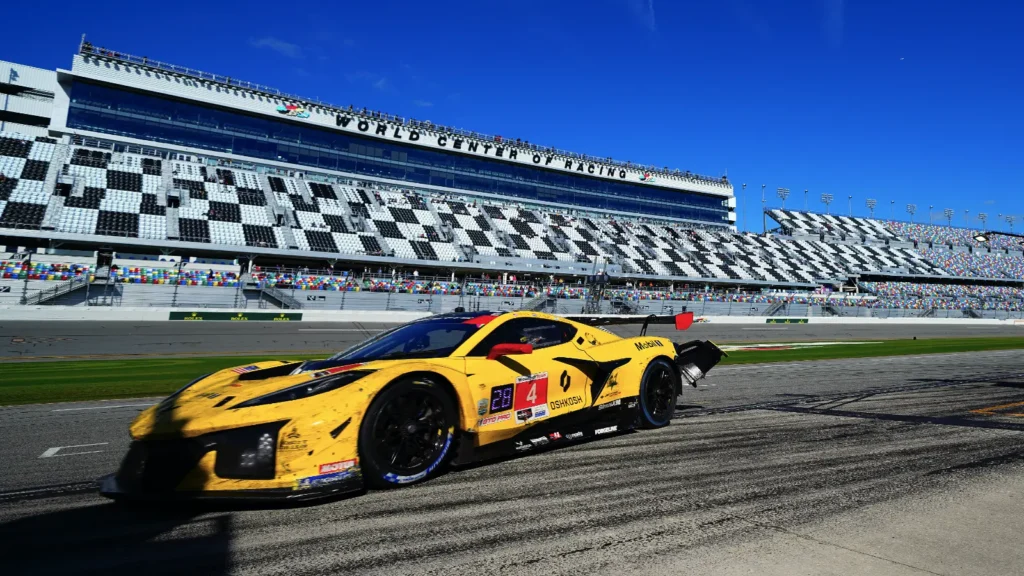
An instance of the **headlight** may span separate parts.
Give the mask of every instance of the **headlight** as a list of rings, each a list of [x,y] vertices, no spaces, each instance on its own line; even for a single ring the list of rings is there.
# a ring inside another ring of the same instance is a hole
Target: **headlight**
[[[190,382],[160,402],[156,411],[160,412],[164,411],[171,407],[176,399],[187,389],[211,375],[212,373],[207,374],[199,377]]]
[[[303,383],[242,402],[231,408],[235,409],[284,402],[302,399],[331,391],[351,383],[371,373],[371,371],[349,371],[338,375]]]
[[[279,431],[286,421],[280,421],[216,433],[204,438],[208,440],[217,454],[213,471],[218,477],[234,479],[271,479],[275,477],[276,448]]]

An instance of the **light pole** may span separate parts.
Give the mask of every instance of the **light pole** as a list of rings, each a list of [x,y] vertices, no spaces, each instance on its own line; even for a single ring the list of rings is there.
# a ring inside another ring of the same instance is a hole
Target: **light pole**
[[[933,212],[932,212],[934,207],[933,205],[929,205],[929,224],[930,226],[933,222]]]
[[[916,204],[909,204],[906,206],[906,210],[910,217],[911,222],[915,221],[914,220],[914,215],[916,211],[917,208]]]
[[[983,230],[987,229],[986,228],[986,222],[988,217],[987,213],[979,213],[977,217],[982,222]]]
[[[1012,215],[1007,215],[1005,218],[1009,225],[1011,235],[1013,232],[1013,225],[1017,217]]]
[[[965,221],[965,226],[969,227],[970,226],[969,217],[969,210],[965,210],[964,212],[965,216],[964,215]]]
[[[875,208],[877,205],[877,201],[878,200],[870,198],[866,200],[866,206],[869,208],[870,216],[873,220],[873,212]]]
[[[826,205],[826,214],[829,214],[829,206],[835,197],[832,194],[826,193],[821,195],[821,202]]]
[[[955,214],[954,210],[948,208],[943,211],[944,216],[947,218],[947,222],[950,227],[951,225],[952,218]]]
[[[744,231],[746,231],[746,205],[744,200],[745,196],[744,192],[748,184],[744,183],[741,186],[742,220]]]
[[[1024,247],[1024,235],[1012,233],[999,232],[990,231],[992,232],[981,232],[973,236],[975,241],[983,244],[989,242],[992,236],[1005,236],[1020,239],[1019,242]]]
[[[849,217],[853,218],[852,217],[852,195],[848,195],[848,201]]]
[[[891,200],[891,215],[890,220],[895,220],[894,217],[894,207],[895,201],[893,200]]]
[[[778,187],[777,190],[777,196],[781,199],[782,203],[782,209],[785,210],[785,202],[790,194],[790,190],[787,188]]]
[[[808,199],[808,189],[804,189],[804,211],[806,212],[808,208],[808,203],[807,205]]]

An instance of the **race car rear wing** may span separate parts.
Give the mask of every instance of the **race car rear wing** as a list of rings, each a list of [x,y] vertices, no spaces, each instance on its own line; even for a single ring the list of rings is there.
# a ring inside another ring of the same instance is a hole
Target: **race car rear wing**
[[[564,316],[566,319],[590,326],[630,325],[642,323],[640,336],[646,335],[648,325],[669,325],[674,324],[677,330],[686,330],[693,324],[693,312],[684,312],[676,315],[656,315],[652,314],[645,317],[616,315],[570,315]]]
[[[675,360],[683,379],[693,387],[727,354],[710,341],[693,340],[685,343],[674,343],[676,355]],[[642,326],[640,336],[646,335],[647,327],[652,324],[663,325],[674,324],[677,330],[686,330],[693,324],[693,312],[685,312],[677,315],[650,315],[642,319]],[[564,317],[579,323],[592,326],[628,325],[640,323],[641,319],[635,316],[589,316],[578,315]]]

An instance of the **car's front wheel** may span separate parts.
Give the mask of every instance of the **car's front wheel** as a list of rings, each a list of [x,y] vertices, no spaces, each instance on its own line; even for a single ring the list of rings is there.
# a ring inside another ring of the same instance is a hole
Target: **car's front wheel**
[[[362,422],[359,438],[359,451],[364,477],[370,486],[386,488],[419,482],[439,474],[454,454],[458,414],[454,401],[444,388],[429,377],[416,376],[403,379],[387,387],[371,404]]]
[[[668,361],[660,358],[652,361],[646,369],[643,375],[640,388],[640,408],[641,427],[646,428],[656,428],[668,425],[674,414],[679,383],[679,376]]]

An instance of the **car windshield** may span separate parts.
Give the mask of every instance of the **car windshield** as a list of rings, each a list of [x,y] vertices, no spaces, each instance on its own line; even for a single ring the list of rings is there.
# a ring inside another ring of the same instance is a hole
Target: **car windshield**
[[[432,321],[411,323],[387,331],[337,354],[328,360],[332,363],[343,362],[354,363],[385,359],[443,357],[449,355],[481,327],[476,324],[467,324],[458,319],[449,321]]]

